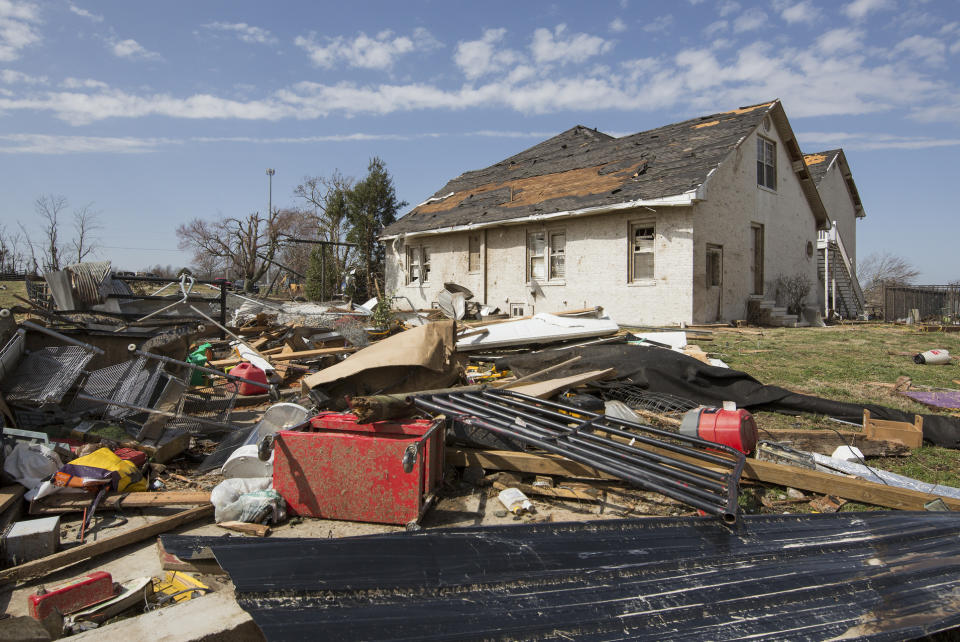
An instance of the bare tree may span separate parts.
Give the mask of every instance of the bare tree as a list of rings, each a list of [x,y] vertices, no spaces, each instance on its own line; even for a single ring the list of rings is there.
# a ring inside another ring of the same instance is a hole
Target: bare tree
[[[25,228],[20,224],[21,229],[30,248],[31,258],[35,271],[41,267],[46,271],[61,270],[68,262],[80,263],[86,259],[97,250],[96,230],[103,229],[99,222],[99,213],[92,209],[92,203],[72,211],[74,237],[68,242],[63,242],[63,218],[69,203],[64,196],[51,194],[38,197],[34,203],[34,209],[39,219],[43,241],[40,260],[37,259],[33,243]]]
[[[920,273],[912,264],[905,259],[895,255],[889,251],[873,252],[859,263],[856,271],[864,292],[878,293],[884,283],[891,285],[903,285],[910,284]]]
[[[347,218],[348,196],[353,188],[354,180],[336,171],[329,177],[305,177],[303,181],[294,191],[294,195],[304,201],[307,208],[312,209],[314,227],[311,234],[301,237],[317,240],[340,243],[345,242],[350,228]],[[351,248],[343,246],[315,246],[300,244],[290,247],[291,252],[296,252],[295,262],[298,270],[307,275],[307,295],[314,299],[328,299],[342,280],[351,259]],[[291,259],[290,267],[295,265]]]
[[[51,194],[42,196],[36,199],[34,205],[35,212],[41,220],[44,243],[42,251],[42,266],[45,271],[55,271],[61,269],[61,258],[64,249],[59,238],[60,228],[60,219],[68,204],[66,197]]]
[[[24,247],[27,247],[27,243],[24,239],[22,232],[8,232],[5,226],[0,226],[0,272],[11,273],[18,273],[26,270],[29,265],[29,258],[24,251]]]
[[[176,231],[181,249],[191,249],[194,253],[194,261],[197,266],[218,264],[236,276],[245,280],[245,289],[251,290],[253,286],[266,272],[270,265],[261,255],[271,260],[275,259],[281,240],[289,235],[288,231],[299,216],[297,212],[286,210],[275,210],[265,217],[256,211],[242,218],[234,217],[223,217],[214,221],[197,219],[178,227]]]
[[[99,219],[99,213],[91,209],[93,204],[87,204],[73,212],[74,237],[71,243],[72,255],[76,263],[82,262],[97,249],[95,235],[97,231],[102,229]]]

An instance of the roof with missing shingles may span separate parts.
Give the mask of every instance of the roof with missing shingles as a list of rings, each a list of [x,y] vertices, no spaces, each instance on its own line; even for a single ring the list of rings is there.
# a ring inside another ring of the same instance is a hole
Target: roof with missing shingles
[[[581,126],[577,126],[487,168],[468,172],[450,181],[430,198],[384,230],[385,236],[472,224],[487,224],[530,216],[681,195],[696,189],[705,182],[710,172],[755,128],[778,102],[774,101],[697,118],[618,138]]]
[[[804,160],[806,163],[811,177],[818,186],[833,161],[838,154],[842,153],[842,149],[833,149],[804,155]]]

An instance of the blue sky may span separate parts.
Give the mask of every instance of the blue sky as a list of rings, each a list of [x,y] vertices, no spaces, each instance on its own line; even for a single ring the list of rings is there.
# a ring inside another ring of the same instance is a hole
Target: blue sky
[[[117,269],[138,269],[155,264],[187,265],[190,255],[177,250],[175,226],[188,220],[267,210],[267,167],[274,167],[273,204],[281,207],[297,205],[291,193],[304,176],[330,175],[335,169],[360,178],[373,154],[385,159],[401,198],[416,205],[463,171],[484,167],[579,123],[619,136],[698,116],[780,97],[805,152],[844,147],[868,215],[859,225],[858,255],[889,249],[921,269],[920,282],[937,283],[960,279],[955,247],[960,230],[956,200],[947,196],[955,179],[960,130],[960,6],[956,0],[768,0],[761,3],[707,0],[580,2],[302,2],[75,0],[0,0],[0,225],[15,232],[18,220],[34,230],[33,200],[46,193],[66,196],[73,208],[91,203],[103,222],[100,257],[112,259]]]

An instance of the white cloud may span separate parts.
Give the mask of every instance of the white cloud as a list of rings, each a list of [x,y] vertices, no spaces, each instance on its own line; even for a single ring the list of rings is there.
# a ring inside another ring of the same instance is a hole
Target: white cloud
[[[10,61],[18,59],[22,49],[40,42],[42,38],[35,28],[40,21],[38,4],[21,0],[0,0],[0,61]]]
[[[417,51],[425,51],[442,46],[426,29],[418,28],[409,36],[396,36],[389,30],[381,32],[371,37],[362,32],[352,40],[343,37],[325,38],[323,43],[317,42],[315,34],[311,34],[307,37],[299,36],[294,41],[295,45],[304,49],[315,66],[331,69],[338,61],[345,61],[349,66],[370,69],[390,70],[401,55]]]
[[[249,25],[245,23],[236,23],[215,22],[203,25],[207,29],[215,31],[220,31],[234,33],[240,41],[250,44],[265,44],[272,45],[278,42],[277,38],[268,30],[258,27]]]
[[[729,27],[729,23],[725,20],[719,20],[708,25],[704,30],[704,34],[707,38],[711,38],[720,33],[726,31]]]
[[[768,16],[765,12],[759,9],[753,8],[747,10],[733,21],[733,32],[739,33],[756,30],[762,27],[766,24]]]
[[[838,28],[826,32],[816,39],[816,47],[828,55],[846,52],[853,52],[861,49],[864,36],[864,32],[856,29],[844,28]]]
[[[799,48],[758,35],[728,48],[716,48],[710,42],[669,55],[624,61],[595,58],[613,44],[602,40],[576,46],[578,35],[561,30],[546,35],[563,53],[527,60],[519,52],[507,60],[496,57],[506,51],[503,30],[485,31],[481,39],[458,45],[453,58],[464,71],[462,82],[328,83],[299,82],[268,94],[246,94],[229,88],[224,95],[205,94],[183,95],[111,88],[95,81],[67,79],[62,90],[50,91],[40,85],[10,84],[0,89],[0,112],[26,111],[49,115],[78,126],[104,120],[159,116],[178,119],[273,121],[285,119],[312,120],[332,115],[345,116],[480,109],[499,109],[529,114],[607,110],[638,111],[668,108],[674,113],[703,114],[782,97],[792,118],[828,115],[856,115],[898,110],[898,115],[925,121],[960,122],[960,91],[950,74],[932,73],[912,57],[923,52],[922,42],[906,39],[903,53],[885,56],[865,49],[863,30],[844,28],[831,30]],[[571,71],[559,61],[588,62]],[[393,35],[377,34],[381,42],[393,42]]]
[[[938,65],[944,63],[947,49],[946,45],[941,41],[935,38],[915,35],[901,41],[893,48],[893,55],[904,54],[910,55],[923,60],[929,64]]]
[[[900,136],[888,134],[841,132],[798,132],[797,136],[804,146],[842,147],[848,150],[868,150],[893,149],[910,150],[960,146],[960,139],[940,137],[918,137]]]
[[[103,21],[104,19],[102,15],[94,14],[87,10],[81,8],[76,5],[71,3],[69,6],[69,10],[76,15],[86,18],[94,22],[99,23]]]
[[[548,29],[538,28],[534,33],[530,47],[535,61],[539,64],[558,63],[562,64],[571,63],[580,63],[592,57],[609,52],[612,48],[614,43],[597,36],[592,36],[584,33],[568,34],[566,24],[559,24],[552,32]]]
[[[789,24],[802,23],[812,23],[819,19],[821,15],[821,10],[812,3],[812,0],[804,0],[795,3],[789,2],[783,2],[778,4],[781,18]]]
[[[649,22],[643,25],[642,30],[649,33],[660,33],[666,31],[673,23],[674,19],[672,15],[667,14],[667,15],[660,16]]]
[[[77,79],[79,78],[68,77],[61,82],[60,86],[67,89],[104,89],[108,88],[107,83],[92,79]]]
[[[741,6],[740,3],[733,0],[725,0],[719,3],[718,10],[720,16],[725,17],[740,10]]]
[[[116,57],[133,60],[162,60],[161,54],[147,50],[134,39],[126,39],[119,41],[114,41],[110,43],[110,47],[111,51]]]
[[[517,62],[520,56],[515,52],[500,45],[506,33],[506,28],[485,30],[481,39],[458,43],[454,56],[454,62],[463,72],[467,78],[472,80],[503,69]]]
[[[0,154],[36,154],[55,155],[75,153],[140,153],[152,151],[165,142],[159,139],[123,138],[76,136],[61,136],[34,134],[12,134],[8,135],[0,135]]]
[[[621,33],[627,30],[627,25],[621,18],[616,18],[609,23],[608,28],[611,32],[617,33]]]
[[[0,69],[0,83],[9,84],[26,84],[30,85],[37,84],[46,84],[47,80],[47,76],[31,76],[25,73],[13,70],[5,69]]]
[[[856,20],[864,19],[869,13],[882,10],[893,9],[895,6],[892,0],[854,0],[843,7],[843,12],[850,18]]]

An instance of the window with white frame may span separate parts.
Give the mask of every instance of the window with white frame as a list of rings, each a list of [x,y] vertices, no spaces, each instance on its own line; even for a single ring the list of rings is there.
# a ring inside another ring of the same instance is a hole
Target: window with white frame
[[[541,282],[560,281],[565,278],[565,231],[561,230],[529,232],[527,236],[527,281],[536,281]]]
[[[758,185],[774,190],[776,189],[776,144],[768,139],[758,136],[757,139],[757,181]]]
[[[406,249],[406,284],[413,285],[428,282],[430,270],[430,248],[426,246],[408,246]]]
[[[655,274],[655,249],[654,245],[655,237],[655,225],[653,221],[639,221],[631,224],[629,237],[630,247],[629,282],[648,282],[653,281]]]

